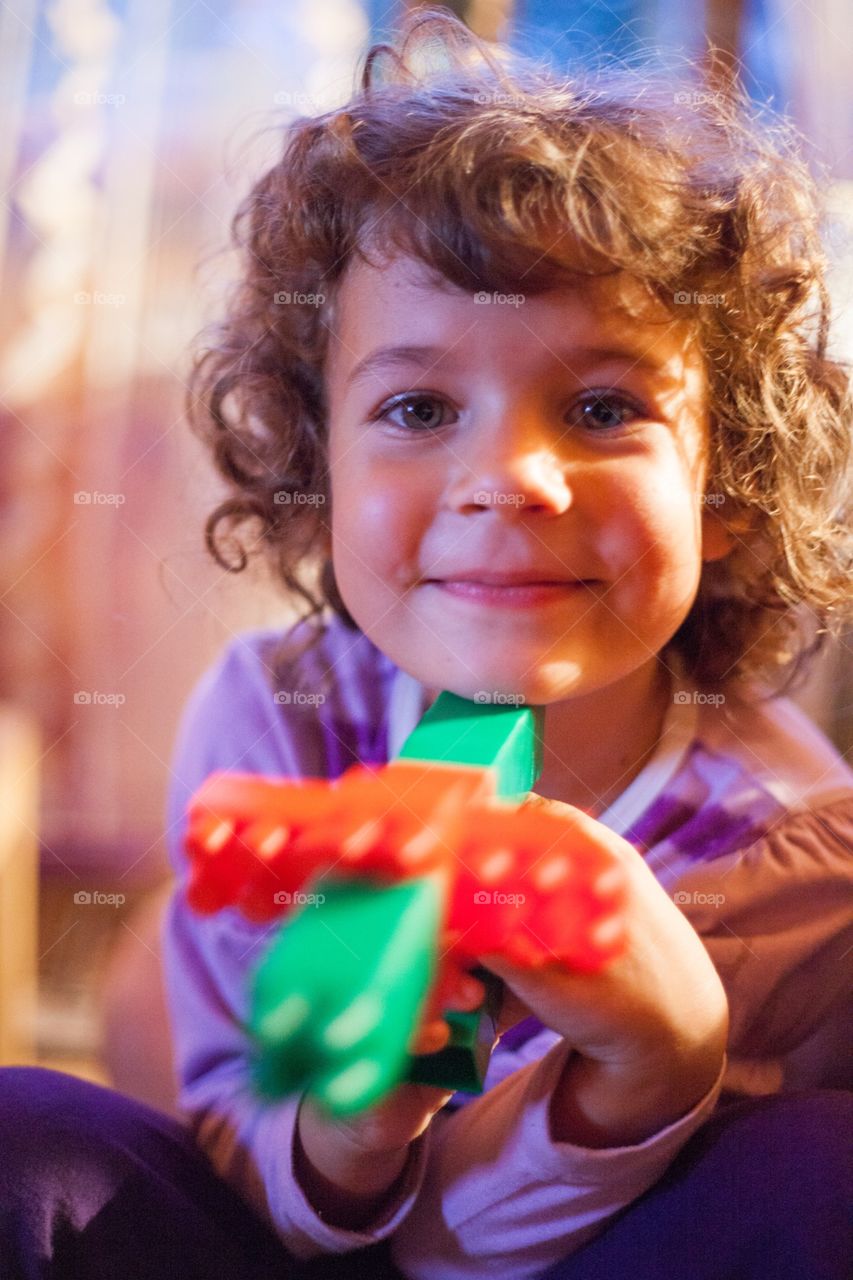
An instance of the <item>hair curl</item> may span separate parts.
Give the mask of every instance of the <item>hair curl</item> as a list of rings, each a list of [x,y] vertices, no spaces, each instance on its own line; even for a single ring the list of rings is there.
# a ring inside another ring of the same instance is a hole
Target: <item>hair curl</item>
[[[322,369],[338,284],[355,255],[365,256],[378,230],[385,248],[413,254],[462,289],[538,292],[578,273],[625,271],[698,333],[709,376],[711,441],[707,489],[737,539],[725,560],[705,565],[694,606],[671,642],[695,681],[708,686],[731,676],[788,687],[843,617],[853,563],[847,508],[853,410],[848,371],[827,355],[829,312],[818,195],[789,124],[756,122],[741,94],[707,93],[697,81],[624,68],[560,81],[551,70],[485,46],[448,14],[422,13],[408,21],[396,48],[379,44],[367,56],[361,88],[345,107],[286,125],[282,156],[257,182],[238,210],[231,230],[244,266],[223,323],[196,358],[190,385],[191,422],[210,448],[230,491],[206,521],[206,544],[221,567],[237,572],[248,562],[240,535],[250,521],[282,584],[308,604],[307,621],[317,619],[327,605],[355,628],[337,589],[328,548],[328,478]],[[312,554],[322,569],[314,589],[307,587],[302,569]],[[312,304],[277,306],[280,294],[315,296]],[[567,247],[553,244],[554,220],[568,229]]]

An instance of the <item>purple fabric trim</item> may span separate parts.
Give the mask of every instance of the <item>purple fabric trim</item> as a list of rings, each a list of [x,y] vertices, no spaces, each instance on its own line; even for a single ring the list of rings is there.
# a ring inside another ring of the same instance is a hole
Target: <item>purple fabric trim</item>
[[[695,815],[678,831],[672,843],[681,853],[694,860],[710,860],[747,847],[762,835],[766,829],[766,824],[754,822],[749,814],[729,814],[721,805],[710,805]]]
[[[782,811],[781,803],[739,764],[696,741],[691,746],[676,778],[652,802],[625,833],[625,838],[644,854],[656,847],[663,849],[666,845],[690,861],[712,860],[747,848],[765,834]],[[727,803],[730,796],[736,797],[734,804]]]
[[[625,839],[643,850],[647,850],[655,844],[668,838],[696,814],[698,807],[664,791],[658,796],[629,829],[625,834]]]
[[[335,779],[354,764],[379,765],[386,763],[387,756],[384,750],[383,731],[382,725],[377,733],[376,726],[335,718],[322,718],[320,722],[328,765],[328,776]]]
[[[500,1039],[500,1047],[515,1051],[545,1028],[544,1024],[534,1015],[530,1015],[513,1027],[504,1032]]]

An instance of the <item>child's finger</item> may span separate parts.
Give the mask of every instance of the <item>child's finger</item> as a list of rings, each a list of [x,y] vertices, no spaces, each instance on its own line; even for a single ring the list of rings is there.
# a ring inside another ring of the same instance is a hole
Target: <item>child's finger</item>
[[[450,1029],[444,1020],[439,1019],[422,1024],[414,1036],[409,1048],[409,1052],[416,1055],[434,1053],[445,1047],[450,1035]]]
[[[458,1011],[470,1011],[477,1008],[485,998],[486,991],[483,982],[466,972],[452,989],[446,1001],[446,1008]]]
[[[469,1012],[479,1007],[485,998],[485,986],[480,980],[469,974],[463,974],[445,998],[444,1008],[448,1010]],[[434,1018],[425,1021],[420,1029],[419,1035],[426,1035],[430,1044],[441,1039],[443,1044],[449,1034],[447,1023],[441,1018]],[[417,1052],[433,1052],[420,1048]]]
[[[462,974],[445,999],[444,1009],[462,1012],[469,1012],[479,1007],[485,997],[485,987],[483,983],[469,974]],[[442,1017],[425,1020],[415,1034],[410,1045],[409,1052],[415,1054],[434,1053],[445,1047],[450,1035],[450,1028]]]

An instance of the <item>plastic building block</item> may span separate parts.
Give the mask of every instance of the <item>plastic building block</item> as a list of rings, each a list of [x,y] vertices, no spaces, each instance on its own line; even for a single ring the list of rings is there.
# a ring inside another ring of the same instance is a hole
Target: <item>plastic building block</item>
[[[203,913],[234,905],[253,921],[290,917],[255,973],[249,1033],[259,1049],[256,1076],[259,1089],[271,1097],[306,1088],[336,1115],[359,1111],[404,1079],[479,1092],[494,1039],[494,1017],[500,1002],[500,982],[484,969],[473,969],[488,985],[484,1009],[472,1015],[443,1012],[448,989],[460,969],[472,969],[483,952],[499,951],[527,966],[557,961],[592,972],[622,948],[621,870],[608,855],[576,846],[569,823],[553,813],[521,808],[515,802],[539,775],[543,711],[477,704],[443,693],[406,742],[400,758],[377,770],[356,766],[335,782],[278,780],[229,774],[212,775],[192,801],[187,839],[192,868],[188,891],[190,904]],[[451,1043],[437,1054],[411,1057],[406,1048],[420,1019],[444,1015],[451,1028]]]
[[[473,702],[446,691],[438,697],[406,740],[399,753],[399,759],[446,761],[458,765],[468,764],[494,770],[497,795],[509,799],[523,796],[532,789],[542,770],[542,741],[544,730],[544,708]]]
[[[322,942],[319,946],[311,907],[306,907],[279,934],[254,979],[253,1028],[261,1053],[254,1077],[262,1093],[275,1098],[301,1089],[310,1078],[313,1092],[338,1113],[357,1111],[378,1101],[399,1082],[406,1064],[406,1047],[435,976],[435,941],[441,918],[441,890],[436,878],[419,877],[379,887],[366,882],[324,879],[317,885],[318,911],[322,911]],[[365,945],[365,940],[382,939],[382,946]]]

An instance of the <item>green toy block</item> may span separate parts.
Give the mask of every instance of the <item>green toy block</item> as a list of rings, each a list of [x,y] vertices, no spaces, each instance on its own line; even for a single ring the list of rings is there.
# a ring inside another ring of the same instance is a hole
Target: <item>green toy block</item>
[[[311,888],[317,905],[305,905],[279,934],[255,974],[249,1032],[259,1051],[254,1068],[255,1085],[262,1095],[273,1098],[306,1089],[335,1116],[355,1113],[378,1101],[404,1078],[410,1039],[419,1023],[435,971],[435,941],[443,907],[437,880],[429,876],[387,886],[367,880],[320,879]]]
[[[398,758],[441,761],[495,769],[497,794],[506,799],[521,798],[532,789],[542,770],[542,743],[544,731],[544,708],[540,706],[516,706],[474,702],[444,690],[427,711],[401,748]]]
[[[541,775],[545,709],[541,706],[517,706],[474,702],[444,690],[402,745],[399,758],[442,761],[495,769],[497,794],[505,800],[521,800]],[[475,1093],[482,1091],[494,1040],[503,993],[503,981],[480,965],[471,972],[486,985],[484,1004],[470,1013],[443,1011],[451,1032],[449,1043],[435,1054],[411,1056],[406,1077],[408,1081]]]

